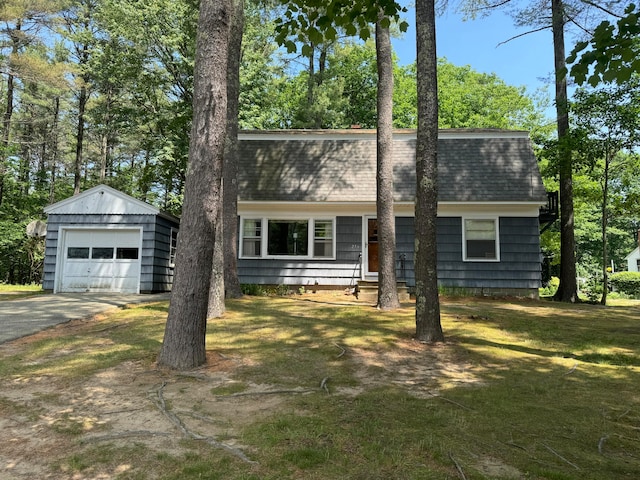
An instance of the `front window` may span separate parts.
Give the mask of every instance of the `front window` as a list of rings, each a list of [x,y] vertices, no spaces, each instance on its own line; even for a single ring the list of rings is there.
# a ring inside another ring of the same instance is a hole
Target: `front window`
[[[268,255],[273,256],[307,256],[308,252],[308,228],[309,222],[306,220],[268,220]]]
[[[333,257],[333,222],[330,220],[316,220],[314,223],[314,257]]]
[[[241,223],[240,254],[242,258],[273,257],[283,257],[333,259],[335,254],[335,219],[312,219],[244,218]]]
[[[242,255],[248,257],[257,257],[261,256],[261,241],[262,223],[260,219],[245,219],[243,224],[242,239]]]
[[[464,219],[464,250],[465,260],[498,260],[497,223],[497,219]]]

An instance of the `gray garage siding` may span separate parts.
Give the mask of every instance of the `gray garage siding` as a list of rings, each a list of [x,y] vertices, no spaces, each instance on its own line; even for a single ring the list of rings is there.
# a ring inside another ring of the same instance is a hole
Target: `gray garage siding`
[[[173,273],[169,266],[169,243],[165,237],[169,236],[172,225],[177,228],[177,224],[160,216],[152,215],[103,215],[51,214],[48,219],[43,278],[43,289],[47,291],[54,291],[56,260],[60,226],[84,228],[111,228],[142,227],[142,237],[141,268],[140,289],[141,293],[170,291]]]

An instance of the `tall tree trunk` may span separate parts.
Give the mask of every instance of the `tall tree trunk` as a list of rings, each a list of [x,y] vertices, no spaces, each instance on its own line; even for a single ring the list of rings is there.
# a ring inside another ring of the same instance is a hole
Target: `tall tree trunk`
[[[216,223],[220,217],[221,182],[227,119],[227,93],[226,80],[232,6],[232,0],[201,0],[199,13],[194,74],[193,117],[180,233],[178,240],[174,281],[163,343],[158,360],[159,365],[175,369],[188,369],[196,367],[206,362],[205,339],[214,245],[216,241]]]
[[[238,276],[237,260],[238,256],[238,219],[237,210],[238,188],[237,180],[238,164],[238,125],[240,80],[240,66],[244,25],[244,0],[234,0],[234,18],[231,33],[227,80],[228,96],[227,134],[224,159],[223,208],[224,236],[224,284],[226,298],[238,298],[242,296],[241,286]]]
[[[376,174],[377,192],[377,212],[379,253],[378,284],[378,309],[389,310],[399,308],[400,304],[398,299],[395,262],[396,253],[393,178],[393,72],[391,46],[389,28],[385,28],[381,25],[382,13],[381,18],[376,25],[376,48],[378,79],[377,104],[377,170]]]
[[[6,97],[6,101],[5,110],[3,116],[2,149],[0,153],[0,206],[4,200],[5,178],[7,170],[7,165],[9,154],[9,144],[11,129],[11,124],[14,105],[14,76],[10,71],[7,76]],[[19,51],[18,41],[15,35],[10,35],[13,43],[12,55],[17,55]],[[21,30],[21,23],[17,22],[15,29],[17,31]]]
[[[569,125],[566,72],[566,61],[564,37],[565,14],[563,0],[552,0],[552,24],[555,67],[555,98],[557,117],[557,126],[559,146],[560,217],[561,227],[561,253],[559,286],[554,298],[560,301],[574,303],[578,301],[576,268],[572,171],[572,153],[569,146]]]
[[[608,292],[608,244],[607,239],[608,217],[607,209],[608,199],[608,181],[611,156],[610,149],[607,148],[605,156],[605,163],[603,183],[602,216],[601,232],[602,242],[602,265],[603,291],[600,304],[606,305]]]
[[[416,339],[425,342],[439,342],[444,340],[441,324],[437,280],[437,252],[436,237],[437,199],[438,188],[437,179],[438,104],[437,83],[437,67],[434,0],[417,0],[416,5],[418,122],[416,150],[416,174],[415,247],[416,305]]]
[[[52,143],[50,151],[51,151],[50,179],[49,202],[51,204],[55,202],[55,190],[58,150],[58,128],[60,104],[60,97],[56,96],[54,100],[54,111],[51,132],[51,139]]]
[[[76,151],[74,165],[74,195],[80,194],[81,180],[81,173],[83,158],[83,148],[85,125],[85,111],[88,97],[86,85],[83,84],[80,89],[78,100],[78,110],[76,134]]]

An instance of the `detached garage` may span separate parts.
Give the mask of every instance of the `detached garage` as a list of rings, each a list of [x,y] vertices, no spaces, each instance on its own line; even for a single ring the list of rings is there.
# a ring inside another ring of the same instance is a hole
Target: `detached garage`
[[[105,185],[101,185],[45,208],[48,218],[43,283],[43,289],[54,293],[69,292],[150,293],[170,291],[173,279],[173,263],[179,223],[177,218],[161,212],[154,206],[147,204]]]

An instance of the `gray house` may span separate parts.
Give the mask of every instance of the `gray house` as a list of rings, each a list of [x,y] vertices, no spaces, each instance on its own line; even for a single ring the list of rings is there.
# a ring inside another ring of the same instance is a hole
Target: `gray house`
[[[107,292],[140,293],[162,292],[171,290],[173,276],[173,262],[179,223],[178,219],[162,212],[156,208],[105,185],[101,185],[45,208],[48,217],[43,282],[43,289],[55,292]]]
[[[240,133],[239,204],[239,274],[241,283],[313,286],[353,286],[359,281],[377,279],[378,259],[376,208],[376,131],[354,129],[337,131],[257,131]],[[441,288],[472,294],[506,294],[536,296],[541,283],[540,214],[548,199],[527,133],[519,131],[473,130],[442,130],[438,137],[438,277]],[[415,130],[401,130],[394,133],[394,178],[398,277],[411,287],[415,285],[414,262]]]
[[[377,279],[378,259],[376,208],[376,131],[354,129],[323,131],[261,131],[240,133],[238,273],[241,283],[342,288]],[[474,130],[441,130],[439,137],[438,166],[439,182],[437,238],[439,285],[448,290],[471,294],[506,294],[536,296],[541,282],[541,259],[539,237],[541,224],[554,219],[553,208],[545,208],[547,197],[527,133],[516,131]],[[56,292],[91,291],[128,292],[157,292],[171,289],[178,220],[143,202],[103,185],[45,208],[48,218],[43,289]],[[397,276],[411,287],[415,285],[414,255],[415,131],[402,130],[394,132],[394,176],[397,258]]]

